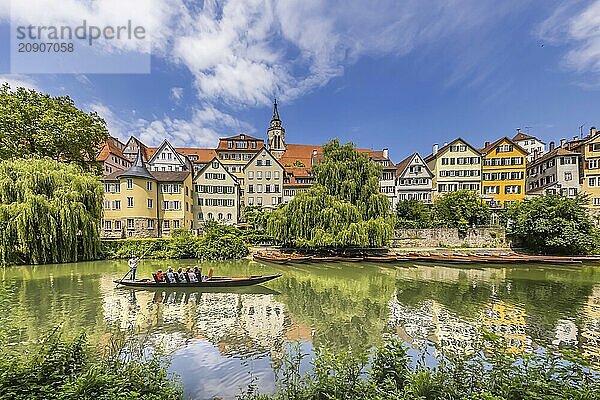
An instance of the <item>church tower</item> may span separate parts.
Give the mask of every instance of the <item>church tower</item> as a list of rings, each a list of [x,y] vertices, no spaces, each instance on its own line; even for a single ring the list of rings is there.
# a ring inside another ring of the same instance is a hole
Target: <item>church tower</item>
[[[282,126],[278,111],[276,97],[274,103],[274,107],[273,116],[271,122],[267,132],[268,140],[268,148],[275,158],[280,159],[284,153],[286,149],[285,142],[285,130]]]

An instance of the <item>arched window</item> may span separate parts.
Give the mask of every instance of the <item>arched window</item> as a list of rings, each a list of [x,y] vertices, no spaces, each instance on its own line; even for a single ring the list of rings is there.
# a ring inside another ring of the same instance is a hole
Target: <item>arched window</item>
[[[218,219],[221,220],[223,219],[223,214],[221,213],[218,214]]]
[[[227,215],[227,220],[231,220],[232,219],[232,215],[233,214],[229,213]]]
[[[212,220],[213,218],[213,214],[212,213],[208,213],[208,215],[207,215],[209,220]]]

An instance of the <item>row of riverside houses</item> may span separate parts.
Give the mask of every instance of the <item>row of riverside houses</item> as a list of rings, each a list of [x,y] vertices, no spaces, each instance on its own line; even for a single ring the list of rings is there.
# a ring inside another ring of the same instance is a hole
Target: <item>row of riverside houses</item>
[[[287,143],[276,100],[267,134],[267,145],[263,140],[244,134],[219,139],[216,149],[184,148],[175,148],[166,140],[157,148],[148,147],[133,135],[125,144],[112,136],[103,146],[95,159],[101,163],[104,174],[104,212],[101,230],[102,238],[145,237],[166,237],[175,229],[186,228],[197,232],[207,220],[214,220],[227,224],[240,224],[245,206],[258,206],[264,208],[274,208],[289,201],[298,193],[306,190],[313,184],[312,167],[323,155],[323,146]],[[389,157],[387,149],[377,151],[366,149],[358,149],[383,166],[383,174],[380,180],[380,190],[388,196],[391,204],[395,202],[395,175],[396,167]]]
[[[191,148],[175,148],[166,140],[157,148],[147,146],[133,136],[125,143],[111,137],[101,149],[97,157],[103,168],[105,195],[101,236],[107,238],[168,236],[174,229],[184,228],[196,231],[209,219],[228,224],[240,224],[245,206],[272,208],[290,201],[297,193],[307,190],[313,183],[312,166],[322,158],[323,146],[287,143],[276,100],[267,134],[267,142],[245,134],[222,138],[215,149]],[[504,137],[478,148],[459,138],[440,147],[436,143],[431,154],[423,158],[415,152],[397,164],[390,161],[388,149],[381,150],[357,149],[368,155],[372,161],[382,165],[383,173],[380,179],[380,191],[388,197],[391,207],[395,207],[398,201],[413,199],[428,203],[444,193],[465,189],[477,192],[493,208],[503,208],[528,196],[551,192],[573,197],[582,191],[590,194],[590,209],[600,209],[600,136],[593,127],[586,138],[574,137],[572,141],[562,140],[557,148],[551,142],[549,148],[539,139],[520,132],[511,139]]]

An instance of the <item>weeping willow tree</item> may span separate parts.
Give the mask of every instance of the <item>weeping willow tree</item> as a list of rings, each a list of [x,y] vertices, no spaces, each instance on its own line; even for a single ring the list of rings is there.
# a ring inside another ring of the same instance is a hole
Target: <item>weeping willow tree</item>
[[[12,264],[36,264],[66,262],[91,259],[95,257],[99,246],[99,236],[98,232],[102,211],[103,189],[96,176],[83,172],[80,166],[60,163],[45,157],[45,159],[19,159],[0,162],[0,261],[3,265]]]
[[[350,142],[342,146],[337,139],[329,142],[323,147],[324,153],[323,158],[313,169],[315,183],[309,190],[294,197],[290,203],[271,213],[267,225],[267,230],[269,234],[285,244],[299,247],[338,248],[354,246],[361,247],[382,247],[387,245],[393,233],[393,221],[389,211],[389,202],[385,195],[379,193],[379,178],[382,172],[381,166],[371,161],[366,154],[358,152]]]

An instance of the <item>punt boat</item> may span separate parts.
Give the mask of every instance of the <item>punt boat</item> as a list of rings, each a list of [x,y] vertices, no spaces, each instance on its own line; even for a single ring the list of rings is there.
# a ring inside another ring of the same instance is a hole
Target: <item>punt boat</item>
[[[137,280],[117,280],[113,281],[119,285],[130,287],[150,289],[173,287],[182,288],[191,288],[240,287],[261,284],[281,276],[281,274],[273,274],[259,276],[259,275],[236,277],[220,277],[214,276],[209,279],[202,282],[180,282],[182,283],[169,282],[171,283],[163,282],[158,283],[149,279]]]

